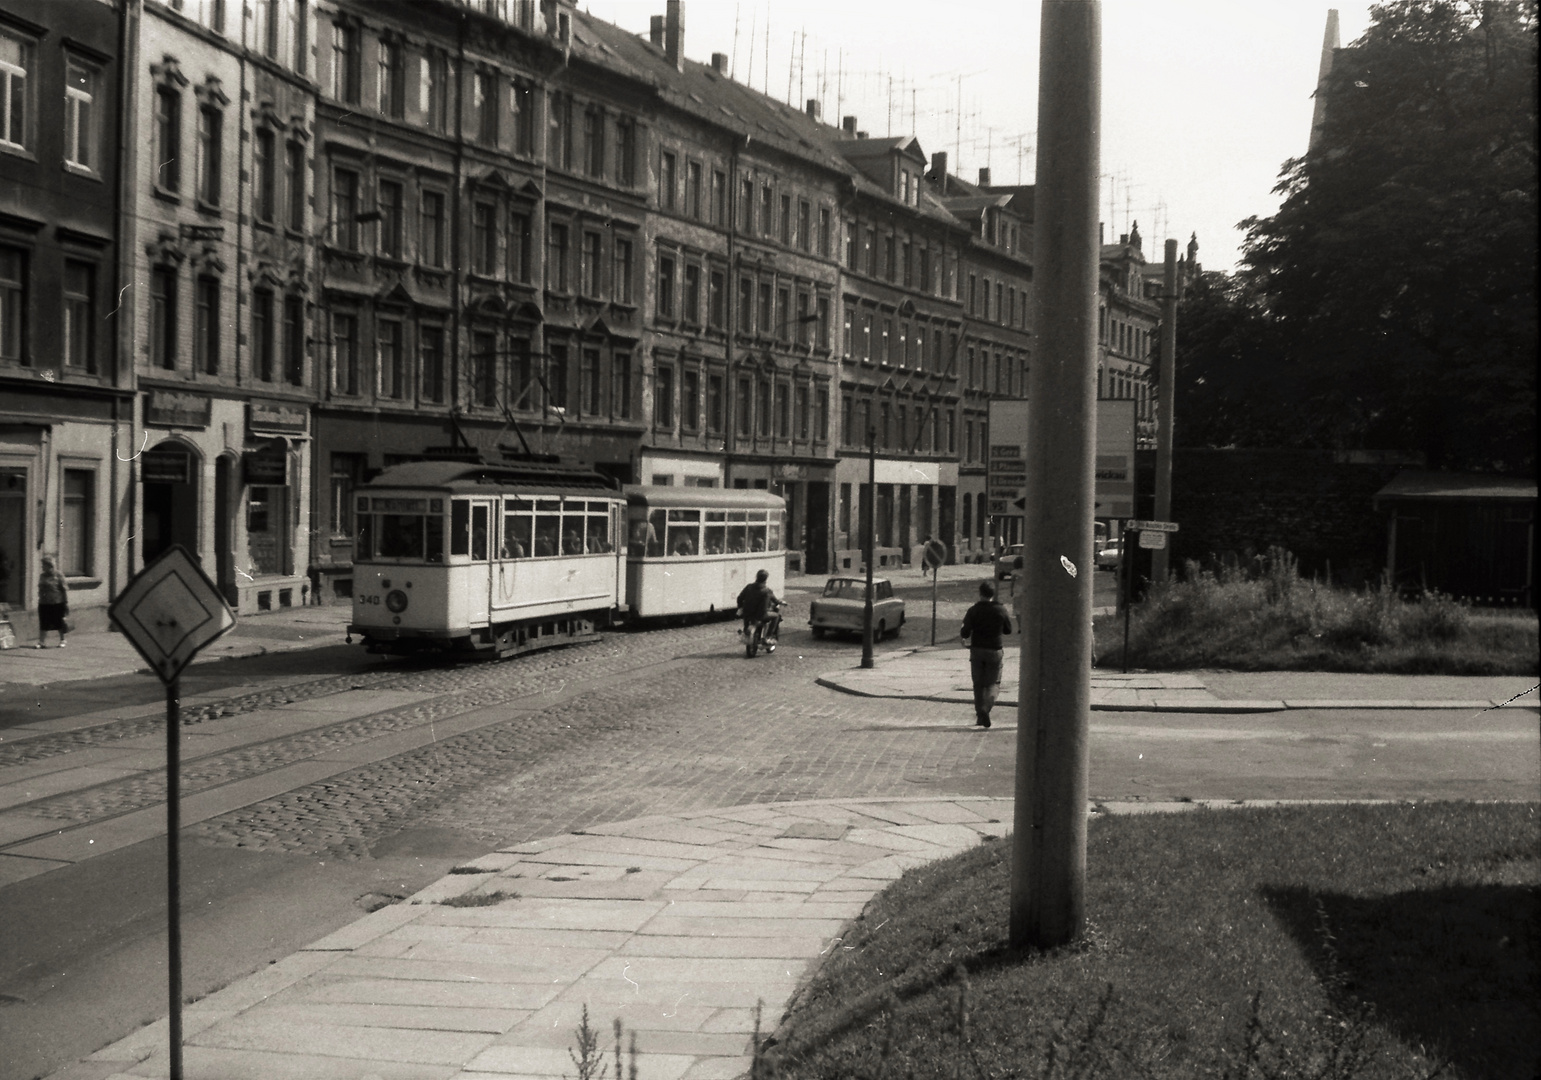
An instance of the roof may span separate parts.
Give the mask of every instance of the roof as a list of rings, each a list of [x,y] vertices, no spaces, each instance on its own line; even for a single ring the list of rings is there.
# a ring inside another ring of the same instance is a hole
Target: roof
[[[505,465],[452,461],[421,461],[389,466],[365,486],[377,488],[448,488],[461,491],[473,491],[487,485],[514,486],[531,493],[560,495],[567,493],[583,496],[614,493],[614,488],[606,478],[597,473],[577,467],[543,463],[525,463]]]
[[[1507,501],[1536,500],[1538,492],[1537,480],[1533,478],[1480,474],[1408,470],[1400,473],[1374,495],[1375,499],[1471,500],[1503,500]]]
[[[784,510],[785,500],[764,490],[636,485],[626,485],[624,491],[630,503],[642,503],[655,508],[752,509]]]

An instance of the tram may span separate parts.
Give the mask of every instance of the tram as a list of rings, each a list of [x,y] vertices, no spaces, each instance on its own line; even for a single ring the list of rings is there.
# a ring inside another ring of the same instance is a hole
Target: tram
[[[506,655],[590,639],[617,621],[733,610],[738,591],[764,567],[778,592],[784,579],[783,500],[762,491],[629,486],[623,490],[595,472],[543,461],[501,464],[432,460],[391,466],[353,493],[356,522],[352,618],[347,631],[373,652],[402,654],[429,650]]]

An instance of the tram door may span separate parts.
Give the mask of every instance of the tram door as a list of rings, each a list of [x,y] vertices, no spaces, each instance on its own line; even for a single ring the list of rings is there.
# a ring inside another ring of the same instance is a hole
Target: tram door
[[[489,621],[491,606],[492,573],[489,561],[495,538],[491,534],[494,521],[491,502],[487,500],[473,500],[471,504],[470,531],[470,552],[472,563],[468,602],[468,620],[473,625]]]

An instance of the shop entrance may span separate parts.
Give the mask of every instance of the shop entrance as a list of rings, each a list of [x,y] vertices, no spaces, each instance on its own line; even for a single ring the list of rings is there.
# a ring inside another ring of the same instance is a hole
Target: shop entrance
[[[144,512],[141,533],[141,561],[147,565],[174,544],[182,544],[195,558],[199,557],[198,538],[198,497],[195,458],[188,448],[173,442],[165,442],[142,454],[140,467]]]
[[[829,540],[830,484],[824,481],[809,481],[807,485],[805,509],[806,541],[806,573],[820,575],[829,573],[830,544]]]
[[[289,575],[292,571],[289,537],[289,496],[286,455],[282,446],[277,444],[244,455],[244,478],[248,486],[247,503],[247,531],[248,553],[253,575]]]
[[[31,606],[26,593],[26,575],[27,471],[23,467],[0,467],[0,603],[24,609]]]
[[[214,517],[214,542],[216,558],[216,583],[222,596],[234,607],[238,602],[238,591],[236,581],[234,544],[232,534],[232,517],[233,511],[231,503],[233,460],[229,455],[221,455],[215,462]]]

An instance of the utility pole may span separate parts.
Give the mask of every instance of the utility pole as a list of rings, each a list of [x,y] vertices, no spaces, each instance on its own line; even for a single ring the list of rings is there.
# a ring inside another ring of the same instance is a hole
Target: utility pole
[[[1084,925],[1088,745],[1092,620],[1096,335],[1097,330],[1101,0],[1043,0],[1041,11],[1035,252],[1035,312],[1038,342],[1030,372],[1023,594],[1020,603],[1021,658],[1010,907],[1011,947],[1054,947],[1078,937]]]
[[[874,667],[873,648],[873,584],[874,580],[876,495],[875,476],[875,429],[870,427],[867,433],[869,449],[868,511],[864,540],[864,553],[866,584],[863,620],[863,648],[860,666],[865,670]]]
[[[1176,263],[1177,257],[1177,240],[1170,238],[1165,241],[1163,308],[1160,343],[1157,430],[1157,457],[1155,487],[1155,518],[1161,521],[1171,521],[1171,489],[1174,430],[1175,378],[1175,330],[1178,296]],[[1165,581],[1169,572],[1169,546],[1153,550],[1152,579],[1157,582]]]

